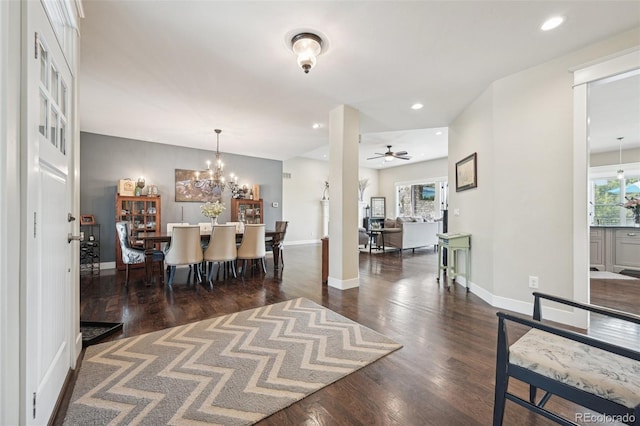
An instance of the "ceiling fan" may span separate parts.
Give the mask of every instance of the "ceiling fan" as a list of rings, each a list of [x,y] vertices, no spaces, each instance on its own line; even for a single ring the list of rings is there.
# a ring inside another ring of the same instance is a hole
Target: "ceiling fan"
[[[387,152],[383,153],[374,153],[378,156],[367,158],[367,160],[377,159],[380,158],[384,158],[384,161],[391,161],[395,158],[404,159],[402,160],[407,160],[411,159],[411,158],[406,151],[402,151],[394,152],[391,151],[391,145],[387,145]]]

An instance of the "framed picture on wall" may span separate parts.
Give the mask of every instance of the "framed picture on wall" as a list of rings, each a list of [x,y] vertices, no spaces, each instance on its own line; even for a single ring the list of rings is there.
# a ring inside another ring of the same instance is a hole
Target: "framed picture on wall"
[[[88,214],[82,214],[84,215],[80,215],[80,225],[93,225],[95,224],[95,220],[94,215]]]
[[[222,190],[210,184],[211,179],[208,171],[202,171],[182,169],[175,169],[175,202],[192,202],[221,201],[222,195]]]
[[[371,218],[384,218],[386,213],[385,197],[371,197],[370,203],[371,209]]]
[[[477,187],[477,153],[473,153],[456,163],[456,192],[458,192]]]

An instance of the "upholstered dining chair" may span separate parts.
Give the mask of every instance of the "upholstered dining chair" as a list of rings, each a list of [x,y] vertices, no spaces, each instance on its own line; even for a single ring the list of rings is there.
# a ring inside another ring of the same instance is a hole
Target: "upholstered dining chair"
[[[200,243],[200,227],[196,225],[194,226],[182,226],[173,228],[171,242],[169,247],[165,255],[165,262],[169,268],[169,278],[167,284],[171,288],[175,274],[176,266],[185,265],[192,266],[199,281],[201,281],[200,268],[200,264],[203,260],[203,252]]]
[[[265,224],[246,224],[244,230],[242,241],[238,249],[238,260],[243,260],[242,269],[242,275],[244,278],[246,267],[246,261],[260,259],[262,264],[262,268],[265,274],[266,272],[265,256],[266,254],[265,239]]]
[[[178,227],[192,226],[188,223],[180,222],[178,223],[167,223],[166,226],[167,234],[172,234],[173,228]]]
[[[235,225],[230,225],[214,225],[212,232],[210,242],[204,253],[204,262],[211,262],[208,271],[208,280],[210,285],[212,285],[212,280],[214,267],[213,263],[218,263],[218,276],[224,266],[230,264],[234,278],[237,277],[235,269],[235,262],[237,258],[236,233],[236,229]]]
[[[150,256],[152,264],[156,262],[164,262],[164,255],[162,251],[153,249],[145,250],[132,247],[129,240],[130,234],[129,223],[125,221],[121,221],[116,223],[116,229],[121,250],[123,263],[126,265],[125,280],[125,286],[128,286],[129,274],[129,266],[133,264],[140,264],[145,263],[146,255]],[[149,271],[145,270],[147,279],[149,279]],[[162,271],[162,267],[159,269]]]
[[[274,250],[274,247],[278,246],[279,253],[278,251],[279,259],[284,267],[283,250],[283,241],[285,237],[288,225],[288,221],[275,221],[275,230],[277,233],[271,240],[267,241],[267,250]]]

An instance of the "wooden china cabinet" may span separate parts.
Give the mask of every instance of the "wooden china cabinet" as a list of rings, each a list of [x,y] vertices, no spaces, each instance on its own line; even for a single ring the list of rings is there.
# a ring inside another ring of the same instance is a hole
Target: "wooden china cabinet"
[[[141,232],[161,232],[161,196],[123,196],[116,194],[115,213],[116,222],[121,221],[128,221],[131,234],[129,239],[135,241],[136,236]],[[116,266],[118,270],[125,270],[125,265],[122,261],[122,255],[118,237],[116,234]],[[136,267],[132,264],[131,267]]]
[[[243,222],[246,224],[263,224],[263,199],[255,200],[231,198],[231,222]]]

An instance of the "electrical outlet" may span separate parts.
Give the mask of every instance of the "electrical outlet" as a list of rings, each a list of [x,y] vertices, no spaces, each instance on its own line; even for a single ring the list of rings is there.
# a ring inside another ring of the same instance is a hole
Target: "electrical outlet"
[[[272,202],[272,207],[277,208],[279,207],[279,203],[277,202]]]
[[[457,209],[454,209],[454,216],[458,216],[460,215],[460,211],[459,208],[455,208]]]
[[[539,277],[535,276],[529,276],[529,287],[531,288],[535,288],[535,289],[539,288]]]

